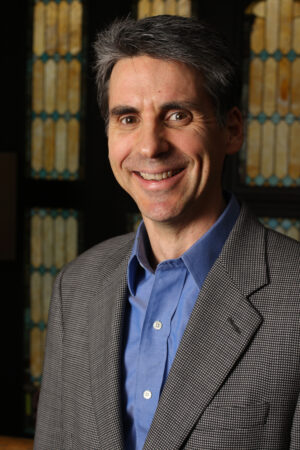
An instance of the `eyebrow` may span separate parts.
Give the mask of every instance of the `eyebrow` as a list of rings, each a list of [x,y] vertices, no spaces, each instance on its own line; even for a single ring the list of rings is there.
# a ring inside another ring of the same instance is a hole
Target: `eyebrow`
[[[161,105],[160,108],[161,111],[164,112],[171,110],[175,110],[190,109],[199,111],[200,110],[200,106],[198,103],[186,101],[181,102],[179,101],[177,101],[172,102],[168,102]],[[132,106],[126,105],[120,105],[112,108],[109,113],[110,116],[118,116],[126,114],[135,114],[139,112],[140,111],[136,108]]]

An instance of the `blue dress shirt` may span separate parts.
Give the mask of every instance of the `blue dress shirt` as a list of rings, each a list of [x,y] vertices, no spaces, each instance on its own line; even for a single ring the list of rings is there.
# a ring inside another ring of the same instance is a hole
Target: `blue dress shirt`
[[[143,221],[138,229],[128,267],[128,284],[129,294],[126,315],[124,335],[123,374],[123,407],[126,449],[131,450],[141,450],[143,446],[158,404],[159,398],[173,361],[181,339],[205,278],[219,255],[228,236],[239,214],[240,208],[236,198],[232,195],[224,211],[211,228],[179,258],[164,261],[159,264],[154,272],[149,263],[148,258],[150,244]]]

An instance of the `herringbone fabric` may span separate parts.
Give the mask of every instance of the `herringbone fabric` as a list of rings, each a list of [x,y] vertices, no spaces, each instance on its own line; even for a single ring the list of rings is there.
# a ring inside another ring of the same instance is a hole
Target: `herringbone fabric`
[[[144,448],[146,450],[270,450],[300,450],[300,245],[294,241],[271,231],[266,231],[243,206],[240,216],[221,253],[206,279],[186,329],[164,388]],[[112,239],[96,246],[65,267],[57,279],[50,311],[44,371],[34,450],[123,450],[123,437],[120,394],[122,338],[122,325],[127,294],[126,269],[133,241],[133,234]]]

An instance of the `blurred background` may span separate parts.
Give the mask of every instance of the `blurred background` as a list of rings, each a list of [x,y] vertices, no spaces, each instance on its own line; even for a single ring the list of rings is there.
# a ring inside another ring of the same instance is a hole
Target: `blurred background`
[[[300,0],[272,0],[256,1],[234,0],[112,0],[108,1],[76,0],[24,0],[18,3],[5,1],[2,5],[2,44],[4,48],[4,62],[2,69],[3,124],[0,143],[0,282],[2,295],[0,396],[2,415],[0,422],[0,435],[33,437],[37,402],[41,379],[48,310],[54,278],[64,264],[92,245],[111,236],[135,229],[139,216],[135,205],[114,181],[107,159],[107,147],[103,124],[98,111],[92,68],[94,56],[92,46],[96,33],[116,17],[142,17],[164,13],[198,17],[212,23],[227,37],[240,64],[243,81],[241,101],[245,118],[245,144],[238,155],[228,158],[224,175],[224,187],[235,192],[239,199],[247,202],[264,224],[300,240]]]

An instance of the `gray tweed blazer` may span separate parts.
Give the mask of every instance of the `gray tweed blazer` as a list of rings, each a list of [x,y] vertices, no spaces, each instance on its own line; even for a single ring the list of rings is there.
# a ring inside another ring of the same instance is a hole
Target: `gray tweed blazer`
[[[251,450],[300,450],[300,281],[300,246],[297,242],[266,229],[243,207],[237,222],[228,238],[220,255],[206,278],[186,329],[162,393],[144,448],[146,450]],[[43,379],[39,406],[34,450],[120,450],[124,448],[120,393],[122,340],[122,329],[127,292],[126,271],[134,235],[129,234],[101,243],[83,254],[63,269],[56,281],[50,311]]]

